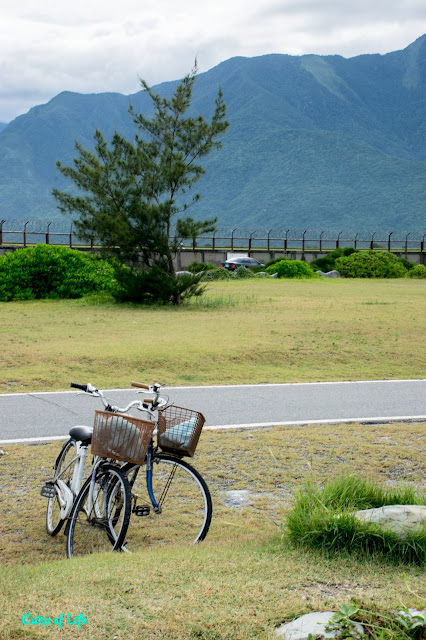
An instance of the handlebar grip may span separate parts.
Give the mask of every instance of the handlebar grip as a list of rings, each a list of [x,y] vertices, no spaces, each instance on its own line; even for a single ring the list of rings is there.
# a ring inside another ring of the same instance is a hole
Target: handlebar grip
[[[144,404],[153,404],[154,402],[154,398],[144,398],[143,401]]]
[[[70,385],[71,388],[76,388],[81,390],[85,392],[87,392],[87,389],[88,385],[86,384],[82,384],[71,382]]]
[[[131,382],[131,386],[135,387],[149,390],[150,388],[150,386],[143,383],[135,382]]]

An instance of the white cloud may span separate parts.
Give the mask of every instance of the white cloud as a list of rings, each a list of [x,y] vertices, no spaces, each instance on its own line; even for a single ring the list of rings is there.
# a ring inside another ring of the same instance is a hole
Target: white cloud
[[[405,47],[426,31],[426,5],[423,0],[271,0],[254,0],[248,5],[245,0],[218,0],[207,5],[193,0],[159,0],[154,4],[145,5],[138,0],[122,0],[118,5],[110,0],[75,0],[67,5],[53,0],[43,0],[38,7],[31,0],[17,0],[0,9],[0,120],[6,121],[65,90],[85,92],[117,91],[131,94],[139,89],[138,77],[142,77],[152,84],[179,78],[190,69],[196,55],[201,72],[230,57],[238,55],[251,56],[269,53],[287,53],[299,55],[305,53],[356,55],[363,53],[383,53]]]

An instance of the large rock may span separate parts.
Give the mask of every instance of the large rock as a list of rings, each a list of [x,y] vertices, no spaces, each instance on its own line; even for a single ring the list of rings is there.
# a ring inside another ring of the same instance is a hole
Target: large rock
[[[384,529],[390,530],[398,534],[401,539],[411,532],[418,528],[426,526],[426,506],[408,505],[387,505],[380,508],[356,511],[355,516],[360,520],[378,524]]]
[[[320,270],[317,270],[316,273],[326,278],[340,278],[340,272],[336,271],[338,270],[333,270],[328,272],[324,272]]]
[[[330,621],[335,612],[315,612],[304,615],[276,629],[276,635],[287,640],[307,640],[310,635],[314,638],[319,635],[325,638],[334,638],[342,632],[340,630],[326,631],[326,627],[330,624]],[[361,634],[364,630],[362,625],[354,623],[357,629]]]

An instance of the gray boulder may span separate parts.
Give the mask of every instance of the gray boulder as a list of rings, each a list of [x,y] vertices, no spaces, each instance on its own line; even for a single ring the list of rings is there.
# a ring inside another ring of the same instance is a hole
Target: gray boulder
[[[359,520],[378,524],[383,528],[397,533],[402,540],[408,533],[413,531],[418,528],[426,526],[426,506],[412,505],[389,505],[374,509],[361,510],[354,513]]]
[[[340,278],[340,274],[337,270],[333,270],[328,272],[322,272],[321,270],[317,270],[316,273],[326,278]]]

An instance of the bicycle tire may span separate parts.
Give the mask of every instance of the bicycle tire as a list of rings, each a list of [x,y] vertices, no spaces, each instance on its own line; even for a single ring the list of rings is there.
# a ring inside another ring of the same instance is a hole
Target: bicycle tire
[[[93,489],[93,503],[90,509],[88,504],[89,500],[92,476],[87,479],[75,501],[71,514],[67,531],[66,552],[68,558],[100,552],[120,550],[123,543],[130,520],[131,498],[128,480],[119,467],[111,464],[104,464],[97,468]]]
[[[75,455],[75,447],[69,440],[64,444],[56,460],[54,468],[54,481],[59,475],[66,485],[71,488],[71,483],[75,466],[77,459]],[[46,515],[46,529],[48,534],[52,537],[57,535],[61,530],[66,518],[62,518],[61,513],[61,507],[56,493],[55,497],[48,499]],[[64,469],[63,473],[60,471]]]
[[[149,545],[176,543],[197,543],[203,541],[207,534],[212,520],[212,500],[207,484],[199,472],[187,462],[171,454],[157,453],[153,459],[153,490],[162,512],[155,512],[148,494],[146,478],[146,467],[137,467],[128,463],[122,469],[128,476],[132,494],[132,514],[125,541],[125,550],[132,552]],[[136,515],[138,507],[140,512],[145,508],[145,515]]]

